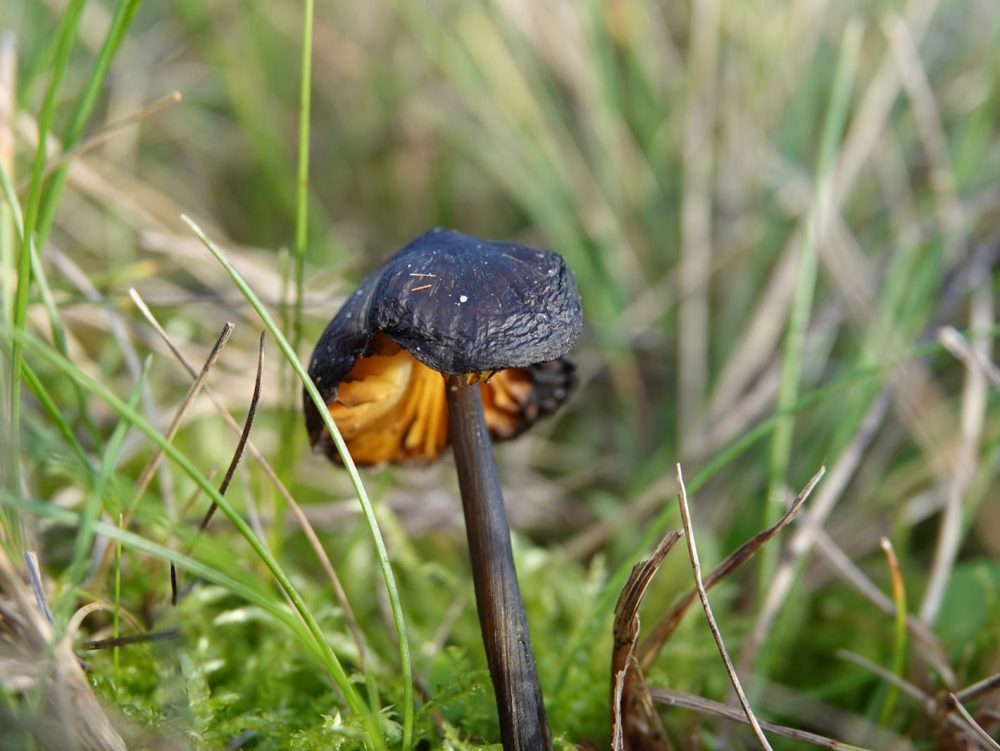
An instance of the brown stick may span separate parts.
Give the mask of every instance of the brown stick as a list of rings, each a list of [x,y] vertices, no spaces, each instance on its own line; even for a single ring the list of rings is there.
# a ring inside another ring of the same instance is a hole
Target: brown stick
[[[484,418],[479,383],[468,384],[464,376],[445,376],[451,438],[463,504],[478,612],[490,672],[496,695],[504,751],[537,751],[553,748],[539,683],[524,609],[519,590],[499,478]]]

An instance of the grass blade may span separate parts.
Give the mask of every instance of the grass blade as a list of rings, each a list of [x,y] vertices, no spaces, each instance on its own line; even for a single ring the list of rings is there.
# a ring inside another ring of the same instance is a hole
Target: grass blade
[[[292,331],[292,342],[293,350],[297,351],[301,342],[302,328],[302,308],[304,289],[304,274],[305,258],[308,236],[309,164],[311,93],[311,76],[314,0],[305,0],[303,16],[302,52],[299,109],[299,139],[296,190],[296,211],[294,257],[295,267],[295,289],[294,312]]]
[[[907,615],[905,585],[899,563],[889,538],[883,537],[880,545],[885,554],[890,569],[892,596],[895,607],[893,661],[893,674],[902,678],[905,670],[907,647]],[[894,684],[890,684],[879,714],[879,725],[887,726],[897,703],[899,688]]]
[[[107,503],[108,493],[112,478],[130,422],[122,415],[104,448],[101,462],[94,485],[85,503],[80,525],[75,538],[73,555],[66,577],[69,583],[57,608],[57,614],[64,615],[63,610],[72,606],[77,587],[84,579],[86,562],[94,537],[94,524],[103,511],[107,511]],[[126,404],[129,410],[135,412],[143,389],[146,383],[151,360],[147,358]]]
[[[57,32],[58,41],[51,76],[38,122],[39,139],[32,167],[32,179],[20,232],[20,240],[17,263],[17,278],[13,311],[13,327],[16,332],[25,331],[31,281],[34,229],[39,209],[47,136],[52,126],[59,89],[66,69],[84,4],[83,0],[77,0],[68,7]],[[11,362],[9,418],[12,456],[19,456],[21,368],[23,359],[23,346],[21,340],[15,339],[13,343]],[[4,190],[11,208],[15,206],[10,179],[4,168]],[[12,488],[20,488],[19,463],[15,458],[11,466]]]
[[[84,129],[94,107],[112,61],[119,48],[142,0],[121,0],[116,8],[108,33],[83,92],[78,100],[62,143],[62,148],[64,152],[76,147],[82,140]],[[69,164],[64,162],[54,173],[42,198],[37,217],[37,224],[26,223],[28,227],[35,227],[38,245],[43,247],[53,223],[60,196],[68,176]],[[39,133],[39,151],[44,150],[45,136]]]

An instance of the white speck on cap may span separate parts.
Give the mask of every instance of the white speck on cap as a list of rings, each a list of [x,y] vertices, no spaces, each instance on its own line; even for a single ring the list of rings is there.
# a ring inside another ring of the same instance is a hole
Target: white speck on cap
[[[465,295],[460,295],[459,300],[460,303],[464,303],[468,301],[469,298]]]

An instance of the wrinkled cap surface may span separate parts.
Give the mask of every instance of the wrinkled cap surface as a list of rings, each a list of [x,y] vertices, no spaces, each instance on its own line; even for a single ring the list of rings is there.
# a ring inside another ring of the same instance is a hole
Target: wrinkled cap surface
[[[398,346],[422,365],[437,373],[487,375],[509,369],[522,369],[534,388],[528,395],[520,385],[512,391],[525,409],[517,429],[492,430],[497,438],[512,437],[558,406],[575,384],[572,362],[563,359],[581,335],[583,318],[575,281],[562,256],[516,244],[483,240],[448,230],[434,229],[416,238],[365,280],[328,325],[317,344],[308,371],[333,414],[342,382],[359,380],[358,359],[387,356],[387,340]],[[305,401],[306,423],[314,446],[325,438],[321,419],[307,395]],[[500,394],[500,404],[509,402]]]

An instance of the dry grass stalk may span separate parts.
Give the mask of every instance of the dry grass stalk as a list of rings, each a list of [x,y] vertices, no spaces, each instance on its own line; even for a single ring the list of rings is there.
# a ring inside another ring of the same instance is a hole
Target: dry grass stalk
[[[226,473],[219,487],[219,495],[225,495],[243,456],[255,418],[261,392],[263,365],[263,357],[265,336],[262,331],[259,339],[258,360],[253,392],[245,423],[241,431],[238,443]],[[213,501],[199,526],[199,531],[206,530],[218,506]]]
[[[983,355],[982,350],[972,346],[962,335],[959,331],[952,326],[945,326],[938,331],[937,339],[950,353],[963,362],[967,368],[979,370],[995,389],[1000,390],[1000,368]]]
[[[43,179],[47,179],[55,172],[69,162],[91,151],[107,141],[124,128],[142,121],[156,114],[162,110],[181,101],[182,96],[179,92],[175,91],[166,96],[156,100],[140,110],[130,115],[109,124],[74,148],[49,161],[43,173]],[[17,187],[20,192],[27,189],[27,180]]]
[[[649,692],[653,700],[660,704],[689,710],[748,724],[748,719],[742,711],[724,704],[676,690],[653,688]],[[823,748],[834,749],[841,751],[866,751],[861,747],[848,744],[817,734],[760,720],[761,727],[774,734]]]
[[[933,562],[920,611],[921,620],[932,625],[944,599],[945,590],[961,546],[964,508],[964,502],[977,470],[977,455],[985,420],[988,396],[988,385],[984,370],[974,367],[967,367],[961,396],[959,425],[960,435],[955,447],[954,472],[948,483],[948,497],[941,520]],[[972,294],[970,322],[973,329],[987,329],[993,322],[992,282],[987,278],[977,285]],[[980,360],[988,360],[990,341],[981,338],[974,346]]]
[[[949,693],[948,695],[952,708],[961,716],[975,736],[987,748],[996,751],[1000,751],[1000,745],[977,721],[968,711],[954,693]]]
[[[700,565],[683,477],[681,465],[677,464],[676,468],[679,491],[678,501],[698,596],[701,601],[707,620],[735,692],[752,729],[761,747],[767,751],[771,751],[771,747],[752,710],[726,648],[719,628],[714,618],[702,578]]]

